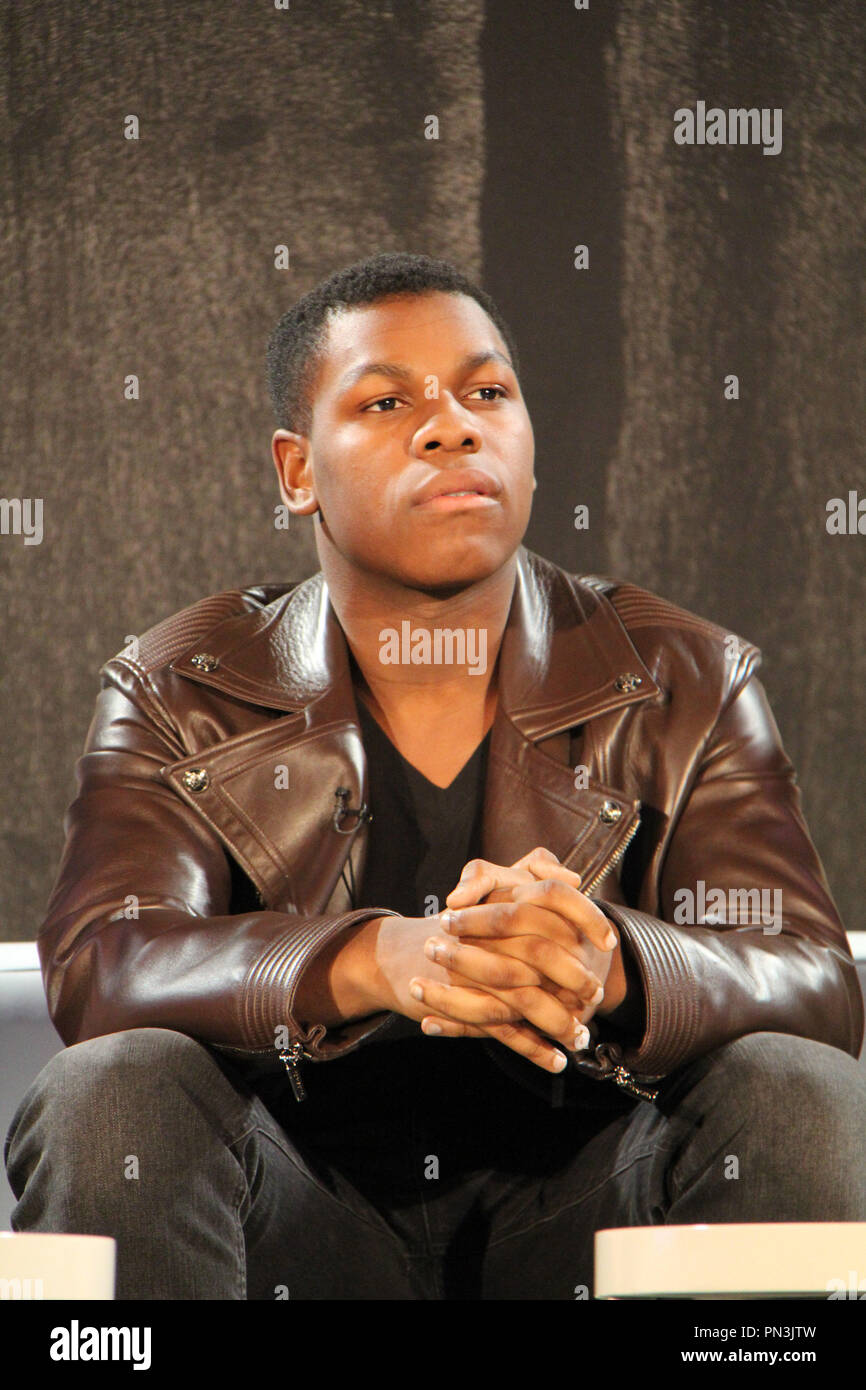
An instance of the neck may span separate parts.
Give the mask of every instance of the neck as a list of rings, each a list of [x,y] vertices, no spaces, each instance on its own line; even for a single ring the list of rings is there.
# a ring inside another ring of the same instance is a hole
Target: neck
[[[358,570],[328,542],[319,544],[319,557],[331,602],[350,648],[356,688],[371,707],[389,711],[400,707],[421,710],[441,706],[489,704],[496,687],[497,660],[512,599],[517,569],[517,552],[495,573],[459,589],[430,591],[406,586],[388,577]],[[452,644],[443,636],[446,629],[464,636]],[[406,659],[411,651],[416,655],[413,661]]]

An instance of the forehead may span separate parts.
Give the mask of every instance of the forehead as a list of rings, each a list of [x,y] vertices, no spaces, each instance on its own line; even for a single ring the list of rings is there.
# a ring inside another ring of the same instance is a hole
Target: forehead
[[[326,333],[316,389],[339,390],[342,380],[367,361],[384,360],[435,370],[434,363],[442,367],[475,351],[494,349],[507,354],[507,349],[498,330],[481,305],[467,295],[437,292],[417,295],[394,297],[363,306],[352,306],[331,316]]]

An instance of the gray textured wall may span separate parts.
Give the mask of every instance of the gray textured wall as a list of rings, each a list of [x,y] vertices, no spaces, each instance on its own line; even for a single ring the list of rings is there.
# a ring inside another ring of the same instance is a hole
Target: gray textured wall
[[[471,3],[466,0],[292,0],[288,12],[223,0],[69,7],[19,0],[0,19],[0,273],[7,288],[0,334],[0,496],[44,498],[44,541],[0,536],[4,793],[0,815],[0,937],[32,939],[57,869],[75,762],[93,709],[99,665],[133,634],[201,595],[242,582],[297,577],[317,568],[310,524],[279,534],[269,524],[276,497],[262,359],[268,332],[284,307],[333,268],[379,249],[412,249],[449,257],[480,274],[516,327],[539,449],[539,488],[527,544],[569,568],[622,574],[739,631],[765,648],[765,681],[803,784],[806,812],[848,927],[863,927],[862,898],[865,538],[826,535],[825,501],[866,481],[863,459],[863,67],[866,14],[857,3],[609,0],[579,14],[565,0]],[[783,107],[784,151],[676,147],[672,111],[703,98],[710,104]],[[591,244],[591,272],[580,277],[568,252],[579,239]],[[571,506],[592,502],[591,532],[573,532]],[[141,139],[124,141],[121,122],[130,111],[141,118]],[[722,377],[740,375],[740,401],[723,400]],[[141,400],[123,400],[123,377],[140,376]],[[423,118],[438,114],[442,139],[423,140]],[[273,269],[273,247],[289,244],[291,269]]]
[[[800,774],[805,811],[846,926],[866,930],[862,844],[866,833],[866,536],[826,534],[826,502],[855,488],[866,499],[866,315],[864,311],[866,155],[866,8],[856,0],[619,0],[578,13],[555,0],[515,8],[504,27],[500,4],[490,4],[483,42],[488,152],[482,218],[486,284],[518,326],[537,444],[539,485],[526,543],[570,570],[610,572],[639,582],[762,646],[763,677],[790,755]],[[778,156],[741,146],[678,146],[673,139],[673,112],[701,100],[722,107],[782,107],[783,142]],[[573,271],[571,249],[579,241],[590,245],[590,270]],[[590,530],[574,531],[570,518],[575,503],[590,505]],[[724,400],[723,379],[738,374],[741,399]]]
[[[2,134],[0,276],[8,287],[0,339],[3,372],[0,435],[3,497],[43,497],[44,538],[40,546],[1,536],[3,796],[0,826],[0,936],[32,940],[60,858],[63,810],[74,792],[73,771],[98,692],[97,668],[133,634],[204,594],[242,582],[306,575],[318,567],[310,524],[278,534],[271,521],[279,497],[268,445],[274,424],[264,382],[264,350],[272,325],[293,300],[334,268],[378,250],[408,249],[460,259],[472,275],[482,272],[478,211],[483,170],[483,108],[476,46],[484,15],[451,0],[412,5],[356,0],[293,0],[288,11],[228,0],[178,5],[170,0],[121,5],[103,0],[72,7],[21,0],[2,8],[0,90]],[[123,400],[123,380],[129,372],[141,378],[141,400]],[[440,141],[424,140],[424,116],[439,115]],[[122,138],[127,113],[140,117],[140,140]],[[274,269],[274,246],[290,247],[290,270]]]
[[[805,811],[848,930],[866,930],[862,844],[866,824],[863,770],[866,738],[866,535],[829,535],[826,502],[857,487],[866,498],[864,314],[866,151],[866,10],[854,0],[816,5],[813,0],[778,0],[772,4],[654,4],[642,0],[621,8],[613,73],[614,127],[625,170],[622,193],[622,347],[624,389],[618,443],[606,477],[608,565],[757,641],[764,653],[763,679],[803,787]],[[693,105],[699,97],[710,106],[783,108],[783,150],[767,157],[758,148],[678,146],[671,141],[670,106]],[[728,372],[739,376],[740,400],[725,400],[722,384]]]

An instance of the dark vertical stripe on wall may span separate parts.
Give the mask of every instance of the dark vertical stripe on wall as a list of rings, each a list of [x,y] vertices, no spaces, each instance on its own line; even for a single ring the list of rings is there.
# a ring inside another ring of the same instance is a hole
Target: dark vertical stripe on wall
[[[752,0],[593,0],[585,13],[566,0],[488,1],[482,43],[487,125],[487,174],[482,209],[484,280],[513,326],[523,353],[523,383],[536,431],[539,486],[526,543],[568,568],[628,577],[761,646],[763,680],[802,787],[805,812],[843,916],[851,930],[862,926],[863,749],[866,745],[866,537],[826,533],[827,503],[833,497],[866,497],[863,404],[866,397],[863,206],[866,181],[866,10],[859,0],[779,0],[759,6]],[[675,111],[700,101],[708,107],[782,110],[783,139],[778,155],[752,145],[677,145],[673,139]],[[572,246],[589,244],[590,270],[572,270]],[[574,531],[573,507],[589,504],[590,531]],[[725,376],[739,378],[739,400],[725,399]]]
[[[484,281],[516,333],[522,361],[522,383],[535,430],[538,486],[526,544],[570,570],[593,571],[604,561],[605,472],[617,439],[622,395],[622,368],[619,324],[621,164],[611,138],[608,56],[614,30],[615,6],[594,3],[586,13],[561,0],[539,0],[532,4],[489,0],[481,47],[485,86],[487,165],[482,208]],[[590,246],[590,270],[575,270],[573,248],[581,242]],[[574,505],[589,505],[589,531],[573,529]]]
[[[865,537],[827,535],[827,501],[864,485],[863,434],[866,322],[851,309],[862,298],[866,12],[856,0],[817,6],[810,0],[780,0],[772,5],[704,0],[660,6],[648,0],[617,4],[617,67],[612,82],[617,138],[624,151],[622,312],[625,371],[622,430],[608,473],[608,566],[759,644],[765,656],[761,676],[801,783],[805,813],[847,927],[862,928],[863,865],[857,849],[866,821],[861,772],[866,738]],[[783,138],[778,155],[747,145],[675,145],[672,136],[674,111],[700,101],[722,108],[781,109]],[[724,379],[739,377],[739,400],[725,400]]]

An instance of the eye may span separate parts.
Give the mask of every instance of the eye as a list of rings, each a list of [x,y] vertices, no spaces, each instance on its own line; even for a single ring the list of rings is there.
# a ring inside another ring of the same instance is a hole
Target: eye
[[[496,393],[498,395],[487,399],[496,399],[498,397],[504,398],[507,394],[504,388],[497,386],[481,386],[473,389],[470,393],[470,395],[478,391],[488,391]]]
[[[384,413],[393,413],[393,411],[400,402],[401,398],[394,396],[387,396],[378,399],[363,408],[363,412]],[[498,386],[480,386],[472,389],[469,393],[470,397],[478,392],[492,392],[493,396],[484,398],[489,402],[498,398],[504,398],[508,394],[505,388]]]

